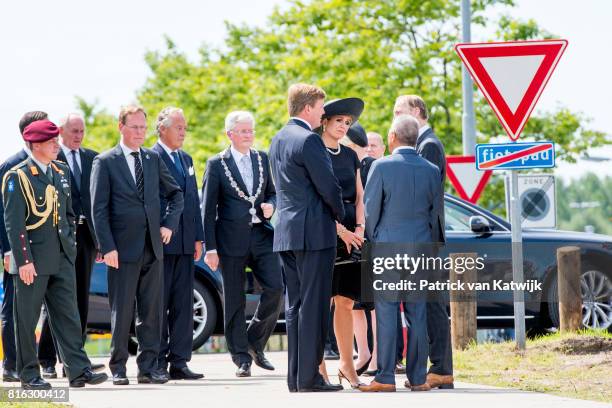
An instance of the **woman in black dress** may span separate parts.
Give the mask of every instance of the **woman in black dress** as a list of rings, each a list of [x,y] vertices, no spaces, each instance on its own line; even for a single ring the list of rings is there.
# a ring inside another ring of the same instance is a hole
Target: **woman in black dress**
[[[353,320],[352,313],[354,302],[359,300],[361,293],[360,263],[349,261],[352,248],[360,248],[363,243],[365,220],[363,200],[363,189],[360,172],[360,162],[354,150],[340,144],[340,140],[345,137],[349,128],[358,118],[363,110],[364,104],[360,98],[346,98],[327,102],[324,107],[325,111],[321,124],[320,133],[331,159],[334,172],[342,189],[342,197],[344,202],[345,216],[342,222],[337,224],[338,243],[336,263],[333,274],[332,299],[335,305],[334,318],[334,329],[340,354],[338,377],[341,381],[346,378],[354,389],[360,385],[353,361]],[[322,370],[325,377],[324,364]]]
[[[356,374],[364,376],[366,372],[376,371],[377,367],[376,324],[375,310],[373,302],[355,302],[352,313],[355,339],[358,355],[355,361]],[[340,143],[354,150],[360,161],[360,171],[361,179],[364,190],[370,168],[375,159],[369,156],[366,150],[368,145],[368,138],[365,129],[361,126],[359,122],[354,122],[348,131],[346,137],[341,140]],[[371,351],[368,342],[368,327],[372,332],[372,348]],[[370,324],[368,324],[367,313],[370,317]]]

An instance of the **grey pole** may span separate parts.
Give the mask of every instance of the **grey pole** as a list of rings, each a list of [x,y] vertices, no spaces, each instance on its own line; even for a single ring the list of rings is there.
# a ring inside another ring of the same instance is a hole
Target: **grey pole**
[[[524,281],[523,266],[523,252],[522,239],[520,197],[518,195],[518,170],[511,170],[511,192],[510,196],[511,210],[512,261],[513,281],[518,285]],[[525,328],[525,315],[524,290],[514,290],[513,295],[514,313],[515,339],[518,350],[525,350],[526,335]]]
[[[463,106],[462,125],[462,131],[463,153],[466,156],[473,156],[475,152],[476,137],[475,122],[473,102],[473,83],[468,71],[463,63],[462,65]],[[471,19],[470,0],[461,0],[462,31],[462,42],[467,43],[471,42]]]

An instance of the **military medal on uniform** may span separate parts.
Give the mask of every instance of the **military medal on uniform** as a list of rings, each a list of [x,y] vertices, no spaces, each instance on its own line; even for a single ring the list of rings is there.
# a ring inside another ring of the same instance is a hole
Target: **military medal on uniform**
[[[258,187],[254,195],[248,195],[241,190],[238,185],[236,181],[233,177],[223,157],[225,155],[229,152],[230,148],[228,147],[221,155],[221,162],[226,176],[229,180],[231,185],[240,197],[249,202],[250,202],[251,206],[249,210],[249,214],[253,217],[256,213],[255,204],[257,198],[261,192],[263,184],[263,168],[261,156],[257,150],[253,150],[257,158],[258,162],[259,178],[259,182]]]

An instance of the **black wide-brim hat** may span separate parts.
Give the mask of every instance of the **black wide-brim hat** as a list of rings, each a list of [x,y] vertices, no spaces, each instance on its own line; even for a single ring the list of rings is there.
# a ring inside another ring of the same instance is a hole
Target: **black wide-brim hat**
[[[365,130],[358,122],[354,122],[348,130],[347,136],[352,142],[361,147],[367,147],[368,143],[367,134]]]
[[[353,118],[353,122],[357,121],[359,117],[363,111],[364,107],[364,101],[359,98],[345,98],[341,99],[336,99],[328,102],[324,104],[324,113],[323,118],[328,118],[332,116],[339,115],[349,115]]]

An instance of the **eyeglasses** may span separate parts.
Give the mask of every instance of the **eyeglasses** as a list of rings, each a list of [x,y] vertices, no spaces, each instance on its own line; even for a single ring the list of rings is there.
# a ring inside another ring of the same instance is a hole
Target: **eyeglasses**
[[[146,132],[148,128],[147,126],[140,126],[130,125],[126,125],[124,126],[134,131],[142,132]]]
[[[231,132],[238,134],[242,136],[251,135],[255,135],[256,133],[256,131],[254,130],[243,129],[238,131],[232,130]]]

